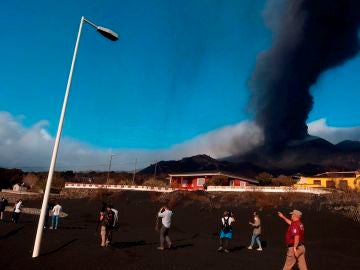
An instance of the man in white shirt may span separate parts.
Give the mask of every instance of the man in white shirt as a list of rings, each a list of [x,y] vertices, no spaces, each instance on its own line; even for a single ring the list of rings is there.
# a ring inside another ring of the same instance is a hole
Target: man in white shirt
[[[21,199],[19,200],[15,203],[13,215],[12,219],[13,223],[17,223],[18,222],[21,211],[22,204],[22,200]]]
[[[51,225],[50,229],[57,229],[58,227],[60,213],[62,209],[61,205],[57,202],[55,206],[53,207],[51,211],[52,211],[52,227]]]
[[[158,214],[158,218],[162,218],[162,226],[160,230],[160,247],[157,248],[160,250],[164,250],[165,248],[165,240],[167,243],[167,245],[169,249],[173,246],[172,245],[169,235],[168,236],[171,224],[171,218],[173,214],[173,212],[169,210],[167,206],[162,206],[164,207],[161,207]]]

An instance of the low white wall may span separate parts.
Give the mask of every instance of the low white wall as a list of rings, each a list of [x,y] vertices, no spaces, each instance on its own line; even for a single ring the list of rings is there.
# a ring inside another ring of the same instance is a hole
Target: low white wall
[[[221,192],[225,191],[238,192],[272,192],[276,193],[293,192],[308,193],[321,195],[319,194],[327,194],[332,192],[320,189],[319,189],[307,187],[294,187],[282,186],[278,187],[262,186],[250,186],[246,187],[232,186],[208,186],[206,191],[213,192],[217,192],[215,191]]]
[[[165,192],[171,192],[177,190],[173,188],[161,187],[140,186],[134,185],[109,185],[103,184],[105,185],[99,184],[90,184],[70,183],[65,183],[65,188],[78,189],[99,189],[120,190],[129,190],[144,191]]]
[[[206,191],[209,192],[272,192],[276,193],[293,192],[307,193],[316,194],[327,194],[332,192],[326,190],[307,187],[293,187],[283,186],[279,187],[257,186],[249,186],[245,187],[235,186],[208,186]],[[130,190],[143,191],[166,192],[172,192],[180,189],[164,187],[136,186],[138,185],[111,185],[93,184],[71,183],[67,182],[69,183],[65,183],[65,188],[76,189],[98,189],[121,190]]]
[[[31,195],[36,195],[40,193],[25,191],[16,191],[8,189],[1,189],[1,192],[6,193],[16,194]]]

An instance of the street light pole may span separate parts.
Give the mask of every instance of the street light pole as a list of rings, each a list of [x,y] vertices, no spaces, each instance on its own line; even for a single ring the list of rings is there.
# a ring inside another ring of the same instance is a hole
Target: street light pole
[[[41,209],[36,235],[32,257],[35,258],[39,256],[41,242],[43,231],[45,216],[47,208],[52,180],[58,152],[58,150],[62,132],[62,128],[64,120],[68,98],[72,80],[73,72],[75,64],[83,23],[86,22],[92,26],[96,28],[99,33],[113,41],[115,41],[118,39],[118,35],[114,32],[109,29],[99,26],[97,26],[83,17],[81,19],[78,33],[74,51],[70,70],[66,89],[59,122],[51,160],[48,176]]]
[[[133,173],[133,177],[132,182],[134,186],[135,183],[135,178],[137,163],[137,157],[135,160],[135,164]]]
[[[154,172],[154,177],[153,177],[155,182],[156,178],[156,172],[158,163],[157,160],[155,164],[154,167],[155,165]]]
[[[107,176],[106,183],[107,184],[110,178],[110,173],[112,162],[112,158],[115,156],[119,156],[115,154],[111,154],[110,156],[108,170]]]

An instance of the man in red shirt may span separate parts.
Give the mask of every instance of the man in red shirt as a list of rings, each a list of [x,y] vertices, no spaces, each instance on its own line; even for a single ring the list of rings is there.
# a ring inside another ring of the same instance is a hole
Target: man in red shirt
[[[289,219],[280,212],[278,212],[278,216],[286,222],[289,226],[285,237],[285,241],[288,248],[287,251],[287,255],[283,270],[291,270],[293,266],[297,263],[300,270],[308,270],[306,263],[305,257],[304,234],[304,227],[301,222],[302,212],[298,210],[294,210],[290,213],[291,215],[291,219]]]

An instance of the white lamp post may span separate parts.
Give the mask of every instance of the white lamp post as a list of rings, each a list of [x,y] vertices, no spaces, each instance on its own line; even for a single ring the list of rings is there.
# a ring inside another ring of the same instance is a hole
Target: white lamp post
[[[118,40],[118,34],[109,29],[96,25],[83,17],[81,19],[74,52],[68,80],[64,99],[60,118],[52,155],[47,181],[42,204],[36,236],[34,246],[32,257],[34,258],[39,256],[41,242],[43,230],[45,217],[50,191],[56,161],[60,139],[61,137],[63,123],[67,104],[68,97],[72,79],[73,72],[77,54],[83,23],[86,22],[95,28],[101,34],[111,40],[114,41]]]
[[[109,163],[107,176],[106,181],[106,183],[107,185],[110,178],[110,173],[112,162],[113,157],[118,156],[120,155],[114,154],[110,154]]]

